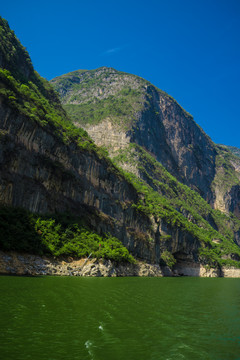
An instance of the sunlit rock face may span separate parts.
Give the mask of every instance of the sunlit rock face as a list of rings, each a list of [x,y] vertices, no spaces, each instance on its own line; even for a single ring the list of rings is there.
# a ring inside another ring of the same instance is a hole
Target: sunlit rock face
[[[157,159],[168,171],[180,181],[195,190],[216,209],[227,212],[232,211],[239,217],[238,203],[239,197],[236,191],[231,187],[236,185],[234,181],[229,183],[226,168],[220,161],[216,161],[217,156],[227,161],[234,178],[239,171],[239,161],[232,159],[226,159],[226,148],[225,153],[217,146],[212,141],[194,121],[192,116],[188,113],[170,96],[143,79],[134,75],[123,73],[111,68],[103,67],[95,70],[80,70],[60,76],[52,80],[52,84],[59,93],[63,105],[76,125],[80,126],[87,130],[90,135],[98,145],[106,147],[112,159],[123,149],[128,148],[129,144],[135,143],[141,146]],[[137,168],[131,165],[130,171],[141,176]],[[129,166],[122,162],[120,166],[129,171]]]
[[[197,259],[197,254],[200,243],[189,234],[180,232],[176,227],[165,224],[163,220],[149,217],[135,210],[131,205],[138,202],[138,192],[118,173],[117,169],[110,169],[106,160],[98,158],[97,154],[79,150],[75,144],[65,145],[46,128],[44,129],[22,116],[17,115],[2,104],[0,108],[1,143],[0,162],[1,166],[0,175],[0,202],[3,204],[23,207],[33,212],[42,213],[51,213],[68,211],[88,218],[89,223],[100,232],[110,232],[119,238],[135,256],[153,263],[159,263],[163,248],[175,253],[182,251],[192,259]],[[159,236],[164,233],[169,234],[170,238],[167,242],[159,242]]]
[[[63,105],[75,124],[86,129],[97,144],[105,147],[114,161],[106,157],[103,149],[97,148],[84,131],[73,126],[51,86],[34,71],[29,56],[14,37],[14,47],[11,41],[12,33],[6,23],[0,17],[0,24],[5,33],[7,49],[0,46],[0,162],[0,204],[25,208],[35,213],[50,214],[66,212],[80,216],[89,226],[100,234],[109,233],[121,240],[135,257],[153,264],[169,265],[173,258],[178,262],[208,263],[208,258],[201,259],[199,250],[221,244],[220,233],[216,235],[216,243],[212,241],[211,233],[220,229],[224,233],[213,211],[203,198],[216,208],[221,205],[224,211],[239,212],[239,164],[228,150],[216,146],[196,124],[190,115],[186,112],[168,95],[141,78],[104,67],[93,71],[79,71],[57,78],[52,81],[62,98]],[[237,260],[238,251],[232,243],[227,255]],[[239,243],[239,227],[233,222],[228,222],[231,228],[234,223],[235,241]],[[122,169],[134,174],[123,173]],[[188,188],[196,189],[197,194]],[[137,181],[131,178],[135,174]],[[203,207],[198,207],[198,200]],[[118,169],[114,163],[123,168]],[[232,233],[230,241],[234,238]]]

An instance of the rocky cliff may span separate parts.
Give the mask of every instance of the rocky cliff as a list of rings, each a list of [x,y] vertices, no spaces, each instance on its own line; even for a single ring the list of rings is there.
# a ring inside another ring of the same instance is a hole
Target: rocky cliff
[[[191,259],[198,259],[198,250],[201,242],[189,232],[180,232],[177,226],[172,226],[162,219],[150,216],[133,206],[139,202],[141,196],[132,184],[125,179],[111,163],[104,159],[100,159],[96,153],[81,149],[74,143],[66,145],[47,128],[42,127],[10,109],[1,101],[0,107],[1,145],[0,159],[1,163],[0,180],[0,200],[2,204],[10,205],[16,207],[23,207],[37,213],[52,213],[69,211],[87,218],[92,227],[101,233],[110,232],[119,238],[135,256],[154,263],[160,263],[161,251],[166,250],[175,253],[181,252]],[[161,235],[169,235],[168,239],[160,241]]]
[[[104,67],[95,70],[85,71],[77,71],[55,78],[51,82],[60,95],[63,105],[76,124],[85,128],[97,144],[106,147],[112,157],[116,157],[120,150],[128,148],[130,143],[135,143],[141,146],[146,150],[175,177],[180,181],[195,190],[214,208],[227,212],[232,211],[239,217],[239,203],[240,199],[235,188],[239,186],[239,167],[235,166],[229,158],[231,152],[226,149],[225,153],[219,149],[194,121],[191,115],[186,112],[174,99],[145,80],[133,75],[120,72],[113,69]],[[136,166],[130,170],[137,173]]]
[[[240,227],[235,217],[227,217],[213,210],[199,194],[203,195],[211,203],[214,197],[210,186],[215,176],[216,168],[212,167],[218,154],[214,145],[186,112],[171,98],[142,79],[125,74],[119,83],[118,72],[104,68],[94,72],[81,71],[66,77],[64,87],[58,91],[64,96],[73,96],[82,114],[83,124],[99,145],[105,145],[117,164],[123,164],[137,175],[125,173],[106,156],[104,151],[96,146],[85,131],[72,125],[51,86],[33,70],[28,56],[19,43],[5,21],[1,19],[1,29],[4,41],[1,48],[0,89],[0,204],[24,208],[38,214],[69,212],[83,218],[90,227],[99,233],[109,233],[121,240],[134,256],[151,263],[170,265],[186,261],[205,265],[238,264],[240,257],[240,249],[237,243]],[[82,104],[78,104],[77,94],[71,94],[71,88],[83,81],[85,86],[79,93],[84,100]],[[95,83],[95,74],[100,74],[104,82],[111,85],[108,91]],[[11,49],[13,35],[17,51],[11,51],[11,57],[7,57]],[[177,180],[198,189],[197,193]],[[84,83],[88,75],[88,86]],[[73,108],[73,115],[79,119]],[[193,168],[186,165],[189,161]],[[172,176],[165,167],[176,176]],[[87,94],[86,86],[90,89]]]

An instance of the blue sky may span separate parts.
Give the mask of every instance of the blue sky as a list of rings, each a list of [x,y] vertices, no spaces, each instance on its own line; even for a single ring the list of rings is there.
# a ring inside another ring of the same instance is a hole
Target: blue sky
[[[31,56],[35,69],[44,77],[48,79],[78,69],[93,69],[103,66],[108,66],[143,77],[175,98],[186,110],[192,114],[195,120],[215,142],[240,147],[240,0],[127,0],[112,1],[52,0],[31,1],[27,0],[13,0],[1,3],[0,15],[6,19]]]

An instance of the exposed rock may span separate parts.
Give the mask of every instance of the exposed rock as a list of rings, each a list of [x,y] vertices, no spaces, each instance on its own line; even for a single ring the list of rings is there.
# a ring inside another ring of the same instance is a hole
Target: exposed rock
[[[116,124],[113,124],[110,119],[106,118],[105,120],[98,124],[90,126],[85,127],[98,146],[103,146],[107,148],[111,154],[113,154],[120,149],[122,149],[126,147],[130,142],[130,136],[124,132],[122,131],[122,127]],[[77,122],[76,125],[78,125]]]
[[[239,208],[240,196],[239,191],[232,187],[236,185],[239,186],[239,175],[240,161],[229,159],[230,151],[224,146],[225,153],[221,153],[220,157],[226,156],[228,167],[232,164],[231,172],[238,180],[238,185],[229,181],[229,170],[216,161],[219,150],[211,140],[194,121],[191,115],[186,112],[174,99],[145,80],[139,77],[117,71],[111,68],[104,67],[94,70],[86,71],[77,71],[57,77],[51,81],[53,85],[59,93],[63,104],[76,124],[86,129],[90,135],[98,145],[106,147],[113,158],[119,150],[129,147],[129,143],[136,143],[144,148],[151,154],[173,175],[180,181],[197,191],[214,208],[228,213],[230,211],[240,218]],[[107,116],[99,115],[100,111],[104,114],[107,99],[116,100],[117,112],[114,106]],[[121,166],[126,170],[133,172],[141,178],[141,173],[137,171],[136,166],[128,167],[122,162]],[[96,120],[93,115],[87,118],[83,116],[90,102],[92,114],[96,108]],[[81,110],[78,117],[77,109],[79,105]],[[74,106],[74,113],[71,112],[71,106]],[[141,166],[146,168],[145,164],[140,164]]]
[[[228,267],[223,267],[221,270],[221,276],[225,277],[234,278],[239,278],[240,276],[240,269],[238,268],[231,267],[227,268]]]
[[[221,269],[213,268],[208,267],[210,266],[205,266],[201,264],[194,262],[178,262],[178,263],[174,268],[174,275],[176,276],[180,276],[209,277],[216,277],[223,276],[223,275],[220,270]]]
[[[240,277],[240,269],[231,267],[230,268],[224,267],[221,269],[210,268],[194,262],[177,263],[179,264],[172,270],[167,266],[161,267],[156,264],[150,264],[139,261],[135,264],[126,263],[124,264],[120,264],[107,260],[98,261],[97,259],[90,259],[88,260],[84,259],[74,260],[70,258],[66,258],[63,260],[58,259],[58,260],[51,257],[42,257],[33,255],[25,254],[20,255],[14,252],[7,253],[0,251],[0,274],[31,276],[45,275],[60,276],[73,276],[96,277],[122,277],[129,276],[150,277],[173,276],[215,277]]]
[[[120,239],[127,248],[135,256],[150,263],[159,263],[161,250],[167,246],[170,252],[180,252],[185,246],[185,252],[190,253],[192,257],[197,257],[200,242],[189,233],[185,232],[179,232],[178,228],[165,223],[163,219],[150,218],[143,213],[135,210],[131,205],[138,202],[139,195],[134,187],[121,176],[117,169],[111,168],[105,159],[100,159],[96,153],[79,149],[75,143],[68,145],[64,144],[48,127],[43,128],[25,117],[17,114],[0,102],[0,127],[7,133],[1,138],[0,157],[0,203],[17,207],[23,207],[33,212],[42,213],[51,213],[67,211],[83,216],[100,233],[108,232]],[[159,230],[169,235],[171,239],[167,244],[155,242],[159,235]],[[154,241],[148,241],[150,237]]]
[[[95,259],[89,259],[86,263],[86,259],[74,260],[70,258],[63,260],[57,260],[51,257],[42,257],[26,254],[22,254],[20,255],[14,252],[8,253],[0,251],[0,274],[25,275],[33,276],[42,275],[71,276],[98,277],[110,277],[133,276],[164,276],[159,265],[148,264],[140,261],[135,264],[118,264],[109,260],[103,261],[104,260],[98,261]]]
[[[92,71],[74,72],[52,80],[52,83],[60,93],[63,104],[82,104],[95,99],[101,100],[113,96],[119,99],[122,95],[121,91],[129,87],[139,92],[139,96],[130,104],[138,110],[132,116],[134,120],[128,120],[128,126],[123,126],[124,122],[119,114],[117,122],[114,115],[95,124],[85,123],[79,118],[78,123],[85,128],[97,144],[108,148],[111,153],[127,146],[129,142],[134,142],[142,146],[155,156],[160,163],[169,171],[181,181],[197,189],[205,199],[212,200],[210,186],[215,174],[215,161],[216,151],[213,143],[203,131],[193,120],[192,116],[182,109],[175,100],[146,81],[133,75],[119,72],[113,69],[102,68]],[[61,80],[69,79],[68,88],[64,88],[65,82]],[[104,89],[103,94],[97,91],[98,87]],[[79,88],[75,87],[77,77]],[[92,86],[88,84],[90,77]],[[74,77],[74,83],[70,83]]]
[[[68,212],[83,217],[89,227],[100,234],[109,233],[119,239],[135,257],[152,264],[159,264],[166,261],[160,256],[164,251],[179,260],[199,261],[199,248],[207,243],[211,249],[211,235],[217,227],[212,217],[209,221],[200,217],[199,223],[194,223],[194,217],[179,203],[173,208],[169,200],[157,198],[158,203],[154,202],[156,192],[147,197],[148,191],[141,191],[128,175],[124,176],[103,153],[90,140],[85,132],[73,127],[50,85],[45,82],[29,67],[29,74],[22,68],[21,63],[29,63],[29,57],[23,53],[20,44],[17,53],[12,46],[12,42],[7,40],[5,49],[1,42],[0,52],[5,60],[0,62],[7,69],[1,70],[0,121],[0,204],[24,208],[34,213],[49,214]],[[102,68],[95,71],[80,71],[72,73],[70,83],[85,85],[78,90],[78,94],[73,94],[68,80],[65,75],[67,89],[62,88],[62,94],[68,96],[72,105],[76,105],[81,97],[81,105],[90,101],[94,104],[107,100],[105,108],[107,115],[87,128],[94,133],[98,143],[107,145],[115,153],[128,146],[130,142],[136,142],[149,152],[181,181],[197,189],[211,204],[216,194],[210,186],[215,175],[215,167],[216,149],[214,145],[188,114],[168,95],[160,91],[143,79],[132,75],[120,73],[113,69]],[[159,267],[129,265],[128,270],[124,267],[120,272],[110,264],[86,263],[82,270],[86,276],[95,275],[117,276],[127,271],[133,274],[158,274]],[[47,274],[77,275],[80,270],[70,262],[66,265],[46,258],[42,259],[26,258],[29,263],[24,272],[30,274],[35,270]],[[132,164],[124,166],[141,177],[147,168],[146,160],[142,172]],[[235,184],[234,194],[239,194],[235,177],[234,181],[224,193],[232,194],[231,190]],[[9,28],[2,28],[6,33],[4,37],[11,38],[12,34]],[[9,272],[16,272],[15,263],[8,265]],[[170,185],[177,187],[176,181],[171,174]],[[86,93],[84,86],[93,84]],[[236,225],[236,237],[240,235]],[[234,203],[230,199],[228,208]],[[109,113],[112,108],[116,115]],[[202,230],[209,232],[206,237]],[[87,121],[95,118],[87,116]],[[175,199],[179,195],[173,191]],[[21,256],[13,262],[21,261]],[[166,267],[164,272],[172,272]],[[235,244],[234,252],[239,251]],[[158,179],[152,177],[152,183]],[[18,42],[14,36],[15,46]],[[154,206],[159,210],[155,213]],[[20,71],[14,71],[19,66]],[[125,104],[123,110],[120,104]],[[32,268],[33,261],[36,267]]]

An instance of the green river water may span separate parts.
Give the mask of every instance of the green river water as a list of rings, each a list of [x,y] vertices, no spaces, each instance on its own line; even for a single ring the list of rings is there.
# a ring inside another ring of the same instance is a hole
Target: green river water
[[[199,360],[215,360],[240,359],[240,279],[207,278],[107,278],[55,277],[16,277],[0,276],[0,360],[7,360],[69,360],[176,360],[180,359]]]

